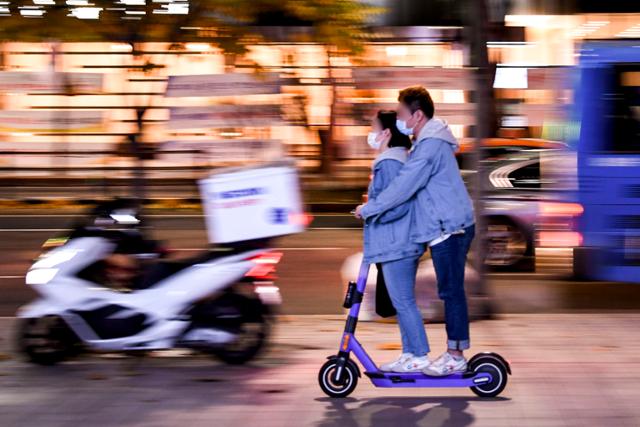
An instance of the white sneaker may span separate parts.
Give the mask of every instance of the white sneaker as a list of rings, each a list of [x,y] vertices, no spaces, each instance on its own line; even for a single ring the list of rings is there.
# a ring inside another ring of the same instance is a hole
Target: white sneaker
[[[452,356],[449,352],[445,352],[427,368],[423,370],[423,373],[430,376],[444,376],[459,372],[464,372],[467,368],[467,362],[464,357],[458,358]]]
[[[404,363],[396,367],[393,371],[397,373],[418,372],[422,371],[430,366],[431,362],[426,355],[425,356],[417,357],[414,356],[410,359]]]
[[[394,361],[380,366],[380,370],[386,372],[394,372],[394,369],[402,365],[414,357],[413,354],[409,353],[402,353],[399,357],[399,358]]]

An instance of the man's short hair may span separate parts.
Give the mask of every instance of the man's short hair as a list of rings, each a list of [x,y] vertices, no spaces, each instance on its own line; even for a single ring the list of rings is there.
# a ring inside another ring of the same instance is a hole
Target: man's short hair
[[[400,91],[398,101],[406,105],[410,109],[411,113],[415,113],[417,110],[421,110],[429,120],[434,117],[434,104],[428,91],[422,86],[411,86]]]

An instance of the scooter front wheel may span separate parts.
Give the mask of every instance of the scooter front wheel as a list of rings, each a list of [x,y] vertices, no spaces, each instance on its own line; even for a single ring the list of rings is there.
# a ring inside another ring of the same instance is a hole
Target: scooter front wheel
[[[335,398],[342,398],[346,397],[353,392],[357,385],[358,379],[358,374],[354,367],[349,363],[345,364],[341,382],[337,383],[335,380],[335,372],[337,367],[337,363],[336,359],[331,359],[325,363],[319,371],[318,380],[322,391],[330,397]]]
[[[508,374],[507,368],[501,360],[491,355],[482,355],[471,361],[469,367],[472,372],[479,373],[487,373],[491,375],[492,379],[490,382],[469,388],[478,396],[489,398],[498,396],[505,388],[507,384]]]

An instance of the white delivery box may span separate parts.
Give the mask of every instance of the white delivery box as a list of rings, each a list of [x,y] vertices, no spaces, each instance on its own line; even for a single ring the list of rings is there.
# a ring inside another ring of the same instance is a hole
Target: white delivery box
[[[225,170],[214,174],[208,178],[199,181],[207,230],[210,243],[219,244],[259,239],[296,233],[304,231],[305,223],[297,172],[295,167],[274,165],[254,168]]]

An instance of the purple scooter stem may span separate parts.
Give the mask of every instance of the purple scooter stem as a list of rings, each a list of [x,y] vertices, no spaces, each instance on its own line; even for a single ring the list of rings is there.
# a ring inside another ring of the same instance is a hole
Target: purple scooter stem
[[[349,306],[349,313],[337,356],[332,356],[321,370],[319,376],[320,385],[324,392],[332,397],[343,397],[351,393],[357,383],[356,374],[350,371],[355,371],[359,377],[359,368],[349,359],[352,353],[365,369],[365,374],[376,387],[470,387],[474,393],[482,397],[492,397],[497,395],[506,387],[507,377],[511,372],[508,362],[500,356],[494,353],[483,353],[475,355],[469,362],[469,371],[441,377],[428,376],[421,372],[402,373],[382,372],[364,349],[355,336],[355,330],[370,268],[369,264],[362,262],[355,286],[355,290],[349,289],[346,302]]]

